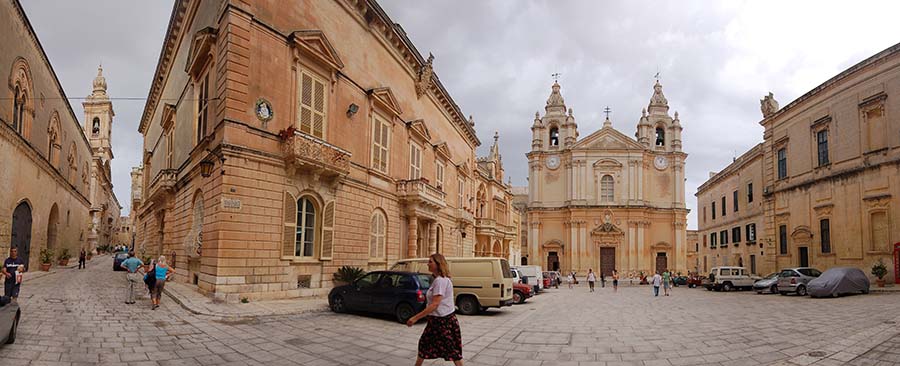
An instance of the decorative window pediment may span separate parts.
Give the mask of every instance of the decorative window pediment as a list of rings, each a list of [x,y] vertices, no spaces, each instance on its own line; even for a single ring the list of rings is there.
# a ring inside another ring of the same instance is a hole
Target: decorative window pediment
[[[458,173],[465,177],[469,177],[470,175],[470,170],[467,163],[464,162],[457,165],[456,165]]]
[[[317,61],[335,70],[343,69],[344,65],[336,51],[322,31],[318,30],[300,30],[292,33],[289,38],[295,47],[295,57],[299,58],[299,52],[312,57]]]
[[[167,130],[174,125],[176,109],[175,105],[169,104],[167,103],[163,105],[162,117],[160,121],[160,124],[163,130]]]
[[[437,157],[443,159],[444,161],[451,162],[451,153],[446,142],[439,142],[438,144],[434,145],[434,149]]]
[[[593,167],[606,170],[613,170],[620,169],[624,166],[620,162],[610,159],[601,159],[594,163]]]
[[[206,27],[196,32],[190,47],[187,60],[185,67],[185,72],[195,76],[199,74],[205,64],[212,59],[213,51],[217,35],[217,29],[213,27]]]
[[[395,116],[400,117],[402,114],[402,110],[396,98],[389,87],[382,87],[368,90],[367,93],[377,107],[381,108],[389,112]]]
[[[431,138],[430,133],[423,119],[418,119],[413,121],[407,122],[407,128],[409,129],[411,137],[422,143],[430,142]]]

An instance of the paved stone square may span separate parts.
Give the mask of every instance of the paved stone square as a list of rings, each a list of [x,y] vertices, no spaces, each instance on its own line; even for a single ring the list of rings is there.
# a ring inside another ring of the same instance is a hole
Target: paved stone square
[[[758,295],[752,292],[718,293],[697,289],[676,288],[670,297],[653,297],[648,286],[624,286],[615,294],[609,286],[590,294],[585,287],[552,289],[522,304],[476,316],[460,316],[467,365],[752,365],[767,364],[798,365],[887,365],[900,363],[900,293],[882,293],[833,299],[815,299],[773,295]],[[214,317],[190,313],[166,297],[161,308],[152,311],[145,296],[135,305],[123,304],[124,273],[111,271],[111,258],[95,258],[86,270],[66,269],[25,282],[20,300],[24,314],[17,343],[0,349],[4,365],[87,365],[91,364],[172,365],[411,365],[424,323],[409,328],[385,317],[325,312],[261,317]],[[428,364],[451,364],[443,361]]]

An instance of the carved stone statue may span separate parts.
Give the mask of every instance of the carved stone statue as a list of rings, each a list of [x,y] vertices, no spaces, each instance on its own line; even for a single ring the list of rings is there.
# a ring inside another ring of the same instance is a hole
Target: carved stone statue
[[[425,94],[430,86],[431,81],[433,73],[433,64],[434,56],[430,54],[425,64],[421,66],[418,75],[418,79],[415,84],[417,98],[421,98],[421,96]]]
[[[775,100],[772,92],[769,92],[767,96],[760,100],[761,106],[761,111],[765,119],[769,117],[779,110],[779,103]]]

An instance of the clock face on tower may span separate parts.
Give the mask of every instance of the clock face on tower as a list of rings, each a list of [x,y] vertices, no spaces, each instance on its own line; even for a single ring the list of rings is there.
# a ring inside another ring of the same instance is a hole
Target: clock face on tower
[[[662,170],[666,169],[668,165],[668,159],[664,156],[659,155],[661,156],[656,156],[654,160],[654,165],[657,169]]]
[[[560,163],[560,159],[558,155],[552,155],[546,158],[546,166],[551,169],[557,169]]]

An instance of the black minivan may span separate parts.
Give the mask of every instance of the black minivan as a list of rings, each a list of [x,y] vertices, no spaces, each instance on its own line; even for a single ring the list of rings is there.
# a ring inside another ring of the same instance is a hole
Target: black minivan
[[[431,275],[410,272],[388,271],[376,271],[367,274],[354,282],[350,284],[333,288],[328,297],[330,309],[337,313],[353,311],[387,314],[393,314],[399,322],[403,323],[426,307],[426,293],[432,281]]]

